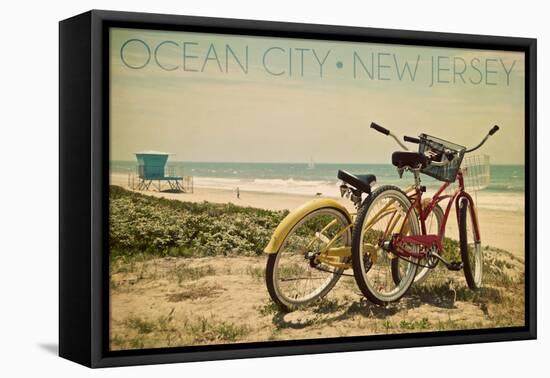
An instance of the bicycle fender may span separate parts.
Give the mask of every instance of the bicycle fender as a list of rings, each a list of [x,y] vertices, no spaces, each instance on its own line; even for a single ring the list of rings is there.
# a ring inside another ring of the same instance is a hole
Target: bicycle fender
[[[294,226],[305,216],[313,211],[322,208],[334,208],[342,212],[351,224],[351,216],[348,210],[340,203],[334,199],[324,198],[318,198],[307,202],[289,213],[276,228],[269,242],[265,248],[263,253],[270,254],[274,254],[278,252],[281,247],[282,243]]]

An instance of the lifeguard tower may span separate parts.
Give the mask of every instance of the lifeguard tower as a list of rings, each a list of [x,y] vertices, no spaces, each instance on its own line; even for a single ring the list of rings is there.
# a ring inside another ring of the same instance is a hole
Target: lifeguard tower
[[[163,191],[163,184],[167,184],[170,191],[179,192],[184,192],[193,191],[192,177],[186,177],[176,174],[174,167],[167,167],[168,156],[175,155],[170,153],[155,151],[144,151],[135,153],[137,160],[137,183],[133,182],[130,186],[134,189],[139,190],[148,190],[155,187],[159,191]]]

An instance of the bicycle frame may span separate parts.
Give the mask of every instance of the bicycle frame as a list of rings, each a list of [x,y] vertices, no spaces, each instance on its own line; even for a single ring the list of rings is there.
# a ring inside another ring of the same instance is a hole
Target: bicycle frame
[[[475,242],[481,241],[476,209],[472,197],[464,189],[464,180],[462,170],[457,173],[458,189],[452,194],[444,194],[445,190],[452,184],[448,182],[443,183],[427,204],[423,205],[423,192],[419,186],[411,186],[405,189],[412,204],[404,219],[408,219],[412,211],[416,212],[421,228],[421,235],[406,235],[406,222],[402,223],[398,233],[394,234],[392,242],[393,252],[402,257],[409,257],[422,258],[426,256],[428,250],[435,246],[438,253],[443,253],[443,241],[448,220],[454,203],[456,213],[457,225],[459,221],[459,214],[460,200],[465,197],[470,204],[469,209],[474,228]],[[350,246],[342,247],[332,247],[335,241],[340,238],[343,233],[353,226],[353,222],[343,229],[329,241],[318,257],[319,261],[338,268],[349,268],[350,264],[340,262],[340,257],[347,257],[352,255]],[[433,210],[438,204],[448,199],[449,200],[445,208],[444,214],[437,234],[427,234],[426,221]],[[381,217],[392,213],[393,209],[389,208],[390,204],[373,215],[369,223],[372,224]],[[400,219],[390,222],[383,234],[388,235],[393,232]],[[402,246],[406,244],[419,245],[422,251],[416,252]]]
[[[356,213],[349,213],[352,218],[352,222],[341,230],[331,239],[326,244],[326,245],[316,258],[318,262],[324,263],[332,266],[336,268],[342,268],[346,269],[351,268],[351,264],[340,262],[340,257],[351,257],[351,246],[339,247],[331,247],[344,233],[353,228],[353,224],[355,223],[355,219]],[[392,212],[391,203],[374,214],[372,218],[366,226],[367,229],[375,223],[380,218]],[[333,224],[329,223],[324,229],[320,231],[316,237],[320,238],[324,236],[323,232]],[[412,191],[416,188],[412,185],[403,190],[407,193]],[[397,222],[395,222],[390,230],[386,230],[386,232],[392,231]],[[313,239],[308,246],[309,247],[314,241]]]
[[[453,194],[443,194],[450,184],[449,182],[444,182],[426,206],[422,206],[422,196],[423,192],[418,185],[415,188],[415,193],[411,196],[412,206],[408,209],[405,220],[410,216],[412,211],[416,211],[420,222],[421,230],[421,235],[405,235],[403,228],[392,239],[392,251],[398,255],[404,257],[409,257],[422,258],[426,256],[429,249],[435,247],[438,253],[443,253],[443,240],[447,223],[453,204],[455,205],[458,226],[460,221],[459,216],[460,199],[466,198],[470,204],[469,209],[473,224],[475,240],[477,244],[480,240],[480,232],[475,205],[471,196],[464,189],[464,176],[460,168],[457,175],[458,187]],[[443,218],[437,234],[427,234],[426,227],[426,221],[429,215],[435,206],[446,199],[450,199],[445,209]],[[408,244],[420,246],[420,251],[416,252],[411,250],[404,245]]]

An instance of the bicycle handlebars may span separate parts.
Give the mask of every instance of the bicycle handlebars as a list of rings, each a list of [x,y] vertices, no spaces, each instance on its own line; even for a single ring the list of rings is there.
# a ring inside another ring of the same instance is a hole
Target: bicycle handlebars
[[[375,123],[376,122],[371,122],[370,127],[383,134],[387,136],[391,136],[404,150],[409,151],[409,150],[390,130],[383,127]],[[478,145],[470,149],[465,149],[464,153],[472,152],[480,148],[487,140],[487,139],[493,135],[500,129],[498,125],[496,125],[491,128],[486,136],[482,140]],[[405,142],[420,144],[422,139],[408,136],[404,136],[403,138]],[[452,159],[453,157],[447,156],[448,161],[440,162],[431,161],[430,164],[437,166],[444,166],[448,164]]]
[[[389,135],[390,133],[391,132],[387,129],[373,122],[372,122],[370,126],[372,128],[381,133],[385,135]]]
[[[410,136],[405,136],[403,137],[404,141],[417,144],[421,144],[419,143],[421,142],[419,138],[409,137]]]
[[[395,135],[391,133],[391,131],[379,125],[372,121],[370,127],[383,134],[389,136],[393,137],[396,141],[403,149],[408,151],[409,149],[401,143]],[[498,125],[494,125],[489,131],[488,133],[482,140],[478,145],[470,149],[465,150],[465,154],[466,153],[472,152],[478,149],[486,142],[488,138],[496,133],[500,128]],[[404,136],[403,138],[405,142],[418,144],[422,141],[420,139],[408,136]]]
[[[493,135],[500,129],[498,125],[494,125],[488,133],[478,145],[470,149],[466,149],[465,153],[469,153],[474,151],[480,148],[488,139],[490,137]]]
[[[391,137],[398,143],[400,147],[404,149],[405,151],[409,151],[409,150],[404,144],[400,142],[398,138],[387,129],[373,122],[372,122],[370,126],[370,127],[383,134]]]

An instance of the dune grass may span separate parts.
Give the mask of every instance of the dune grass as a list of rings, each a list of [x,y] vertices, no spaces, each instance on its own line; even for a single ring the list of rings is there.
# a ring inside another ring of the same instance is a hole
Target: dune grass
[[[275,228],[288,212],[284,211],[272,211],[246,207],[241,207],[230,204],[196,203],[152,197],[132,192],[116,186],[110,186],[110,222],[109,245],[112,258],[133,256],[144,254],[151,256],[175,256],[182,257],[228,255],[242,255],[249,256],[260,255]]]

